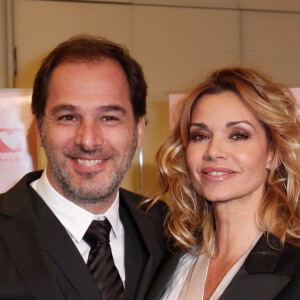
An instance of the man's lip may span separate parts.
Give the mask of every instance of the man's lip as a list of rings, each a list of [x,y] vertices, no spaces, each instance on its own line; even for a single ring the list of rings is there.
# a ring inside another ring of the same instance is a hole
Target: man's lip
[[[227,168],[221,167],[206,167],[202,169],[202,173],[206,174],[215,173],[222,173],[229,174],[236,173],[232,170]]]
[[[92,158],[72,157],[72,159],[80,165],[84,166],[85,167],[91,167],[99,164],[107,160],[107,158]]]

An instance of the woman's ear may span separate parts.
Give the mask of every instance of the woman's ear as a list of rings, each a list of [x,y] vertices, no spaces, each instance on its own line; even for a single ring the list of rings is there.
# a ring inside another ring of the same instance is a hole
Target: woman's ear
[[[275,171],[277,168],[280,164],[281,163],[276,151],[272,148],[268,150],[268,156],[266,166],[266,168],[269,172],[271,169],[273,165]]]

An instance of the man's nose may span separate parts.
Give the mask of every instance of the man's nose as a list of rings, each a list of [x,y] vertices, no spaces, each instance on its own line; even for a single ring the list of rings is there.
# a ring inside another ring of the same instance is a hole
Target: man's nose
[[[94,120],[82,120],[80,124],[76,133],[75,140],[75,144],[78,145],[82,146],[84,150],[91,151],[93,150],[103,143],[103,141],[101,129],[96,123]]]

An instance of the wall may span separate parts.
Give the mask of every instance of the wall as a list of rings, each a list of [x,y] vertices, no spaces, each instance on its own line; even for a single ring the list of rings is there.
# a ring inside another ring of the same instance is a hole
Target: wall
[[[287,0],[283,1],[279,0],[172,0],[107,1],[103,3],[99,1],[90,2],[13,0],[14,42],[17,49],[17,73],[14,86],[22,88],[32,87],[33,78],[42,57],[57,44],[74,34],[85,33],[100,35],[126,45],[132,54],[143,66],[149,86],[148,109],[149,122],[144,144],[143,192],[153,191],[156,183],[156,173],[154,163],[154,156],[159,146],[169,135],[168,112],[168,95],[174,93],[184,93],[213,69],[227,65],[246,64],[260,68],[291,87],[300,86],[300,61],[299,56],[300,40],[296,38],[300,29],[300,1]],[[123,185],[131,190],[139,191],[137,156],[125,180]],[[45,163],[42,157],[41,166]]]
[[[7,25],[6,18],[6,4],[4,0],[0,0],[0,67],[0,88],[4,88],[7,87],[7,70],[6,63],[7,59],[6,44],[7,39],[6,36],[6,23]]]

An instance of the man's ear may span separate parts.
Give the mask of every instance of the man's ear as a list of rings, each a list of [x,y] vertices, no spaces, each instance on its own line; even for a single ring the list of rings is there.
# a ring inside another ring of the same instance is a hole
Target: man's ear
[[[38,120],[35,118],[35,127],[36,129],[38,142],[41,147],[43,147],[42,142],[42,137],[41,128],[40,128]]]
[[[145,117],[143,116],[144,117],[139,117],[139,119],[137,123],[137,134],[138,138],[137,143],[137,148],[139,148],[143,145],[142,144],[144,138],[145,130],[146,123],[145,125]]]

